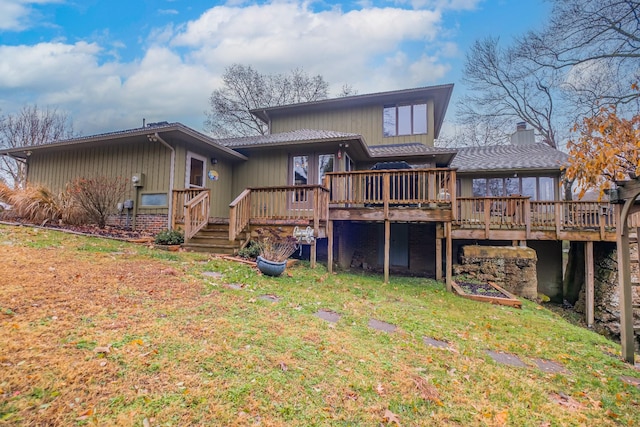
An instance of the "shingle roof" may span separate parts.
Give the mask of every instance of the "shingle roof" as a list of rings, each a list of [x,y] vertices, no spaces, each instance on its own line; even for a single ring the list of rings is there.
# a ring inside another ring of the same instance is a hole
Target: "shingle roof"
[[[494,171],[525,170],[537,169],[542,170],[559,170],[561,166],[567,162],[569,155],[544,144],[538,143],[534,144],[512,145],[503,145],[479,147],[465,147],[457,148],[458,152],[451,164],[452,168],[457,168],[459,172]]]
[[[242,148],[262,146],[315,142],[322,140],[358,139],[362,137],[358,134],[321,130],[300,129],[288,132],[274,134],[233,138],[215,140],[219,143],[230,148]]]
[[[456,149],[451,149],[434,147],[430,147],[420,143],[405,143],[401,144],[392,144],[372,146],[368,147],[371,154],[374,157],[402,156],[423,155],[446,154],[451,154],[456,153]]]

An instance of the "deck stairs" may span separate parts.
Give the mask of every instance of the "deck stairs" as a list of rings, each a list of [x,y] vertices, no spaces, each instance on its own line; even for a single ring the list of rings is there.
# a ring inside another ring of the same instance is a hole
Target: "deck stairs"
[[[242,233],[233,241],[229,240],[229,224],[215,224],[209,223],[204,228],[197,232],[195,236],[181,246],[188,251],[213,253],[218,254],[233,255],[237,254],[240,249],[245,246],[248,241],[247,233]]]

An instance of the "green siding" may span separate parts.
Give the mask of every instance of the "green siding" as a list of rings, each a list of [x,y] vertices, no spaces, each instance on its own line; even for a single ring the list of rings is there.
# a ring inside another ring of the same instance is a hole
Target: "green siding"
[[[434,103],[430,99],[427,103],[428,117],[428,133],[423,135],[413,135],[393,137],[383,137],[383,106],[372,106],[350,109],[335,110],[326,112],[315,112],[307,114],[298,114],[294,112],[286,117],[277,117],[272,120],[271,127],[271,133],[278,133],[302,129],[331,130],[359,134],[363,136],[368,145],[380,145],[417,142],[430,146],[434,145],[433,131],[434,127]]]
[[[95,177],[99,176],[116,177],[122,177],[129,180],[134,173],[145,173],[145,185],[137,192],[154,193],[168,193],[169,186],[170,152],[163,145],[140,141],[86,148],[72,148],[62,151],[55,151],[47,153],[35,151],[29,159],[29,171],[28,175],[30,184],[41,184],[56,192],[61,192],[65,190],[67,184],[78,177]],[[167,208],[139,208],[138,213],[167,213]],[[136,192],[133,186],[129,184],[126,198],[135,198]],[[140,206],[138,196],[137,206]]]
[[[252,187],[276,186],[287,185],[288,162],[289,154],[285,151],[270,151],[256,150],[248,155],[249,161],[235,165],[233,172],[233,190],[234,198],[247,188]]]

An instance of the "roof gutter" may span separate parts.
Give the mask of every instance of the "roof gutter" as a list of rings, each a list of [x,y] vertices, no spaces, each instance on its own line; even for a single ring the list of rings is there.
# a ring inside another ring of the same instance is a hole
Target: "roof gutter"
[[[153,134],[147,134],[148,139],[152,142],[159,142],[170,150],[171,154],[170,161],[169,193],[168,202],[168,220],[167,229],[171,230],[172,226],[173,208],[173,195],[175,166],[175,161],[176,153],[174,148],[169,144],[156,132]]]

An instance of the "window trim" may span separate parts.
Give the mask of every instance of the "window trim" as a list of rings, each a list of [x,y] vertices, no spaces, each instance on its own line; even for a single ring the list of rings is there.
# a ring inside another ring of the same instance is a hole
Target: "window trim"
[[[169,197],[168,193],[159,191],[160,192],[153,192],[149,191],[151,192],[145,192],[141,193],[140,198],[140,208],[143,209],[159,209],[168,208],[169,198]],[[146,195],[164,195],[166,198],[166,203],[163,205],[147,205],[142,203],[144,196],[148,196]]]
[[[206,188],[206,181],[207,161],[206,157],[196,153],[187,150],[186,160],[185,175],[185,188],[189,189],[192,188],[198,189],[202,189]],[[203,167],[202,186],[198,186],[190,183],[191,171],[191,160],[194,159],[199,160],[203,162]]]
[[[427,101],[415,101],[417,102],[408,103],[388,104],[383,106],[382,117],[382,133],[384,138],[419,135],[429,135],[429,107]],[[409,125],[411,129],[409,133],[400,133],[399,124],[400,126],[400,114],[399,112],[401,107],[410,107]],[[416,124],[415,106],[424,106],[424,124],[425,132],[415,132]],[[394,126],[393,134],[387,134],[385,119],[387,109],[394,109],[393,120],[393,128]]]

